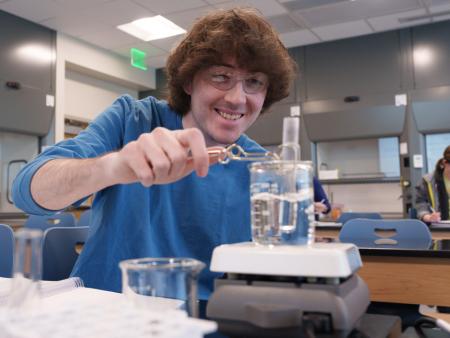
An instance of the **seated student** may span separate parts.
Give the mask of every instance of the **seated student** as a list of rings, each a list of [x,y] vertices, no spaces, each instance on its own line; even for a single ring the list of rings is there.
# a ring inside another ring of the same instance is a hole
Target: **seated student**
[[[328,214],[331,210],[331,206],[327,196],[319,180],[315,177],[313,177],[314,195],[314,210],[316,214],[316,221],[319,217],[319,214]]]
[[[450,219],[449,201],[450,193],[450,145],[446,147],[443,153],[443,157],[437,161],[434,172],[424,176],[416,187],[416,202],[417,218],[427,223],[437,222]]]
[[[296,71],[296,65],[268,22],[254,10],[241,8],[213,12],[198,20],[169,57],[166,65],[169,92],[168,102],[149,97],[138,101],[126,95],[119,98],[82,132],[76,138],[63,141],[47,149],[20,171],[14,183],[13,194],[15,205],[32,214],[50,214],[74,204],[95,193],[93,204],[89,237],[76,263],[72,275],[81,277],[87,287],[121,292],[121,279],[118,264],[121,260],[143,257],[191,257],[209,264],[213,248],[221,244],[251,240],[250,217],[249,173],[246,163],[236,161],[225,165],[211,165],[216,161],[209,159],[207,147],[222,147],[236,142],[247,152],[262,152],[262,148],[243,133],[272,105],[287,96]],[[206,299],[211,291],[216,274],[205,268],[199,280],[199,298]]]

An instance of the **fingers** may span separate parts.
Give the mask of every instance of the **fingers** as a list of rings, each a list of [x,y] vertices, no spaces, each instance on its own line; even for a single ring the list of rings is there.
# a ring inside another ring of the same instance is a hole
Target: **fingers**
[[[436,213],[432,213],[431,216],[432,221],[435,221],[436,222],[441,220],[441,216],[440,212],[434,212]]]
[[[207,176],[209,164],[210,166],[209,158],[205,142],[203,135],[198,129],[194,128],[189,129],[181,130],[175,132],[176,138],[185,148],[190,150],[192,157],[187,163],[187,169],[191,169],[191,167],[196,170],[197,175],[202,177]]]
[[[439,222],[441,220],[441,216],[440,212],[433,212],[435,213],[426,214],[423,218],[424,221],[428,223],[433,222]]]
[[[180,143],[174,132],[163,128],[156,128],[153,132],[151,138],[147,138],[146,153],[148,161],[151,163],[155,177],[160,178],[166,176],[180,177],[185,168],[188,155],[188,148],[186,148],[184,144]]]
[[[137,140],[129,143],[119,152],[120,159],[119,163],[123,163],[120,167],[122,172],[121,177],[121,183],[127,183],[138,181],[147,186],[154,184],[163,184],[173,182],[187,175],[195,170],[199,176],[207,176],[209,165],[218,162],[221,157],[209,157],[204,138],[202,133],[197,129],[189,129],[173,131],[160,127],[155,129],[150,133],[142,134]],[[124,167],[129,169],[124,170]]]

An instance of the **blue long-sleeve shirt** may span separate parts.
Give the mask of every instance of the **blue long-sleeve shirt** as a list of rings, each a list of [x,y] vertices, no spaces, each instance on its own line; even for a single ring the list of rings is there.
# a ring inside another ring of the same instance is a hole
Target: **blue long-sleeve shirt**
[[[320,202],[324,204],[327,208],[327,210],[323,213],[326,214],[331,210],[331,205],[325,192],[319,180],[314,176],[313,178],[314,194],[314,202]]]
[[[202,179],[193,173],[175,183],[145,187],[139,183],[110,186],[96,193],[93,203],[89,237],[76,263],[72,274],[81,277],[87,287],[116,291],[121,291],[121,279],[118,263],[122,260],[141,257],[192,257],[209,264],[213,248],[219,244],[247,241],[251,240],[250,221],[249,173],[247,163],[233,161],[226,165],[217,164],[210,167],[208,176]],[[126,144],[137,139],[142,133],[149,132],[159,126],[172,130],[182,129],[181,117],[169,108],[167,103],[151,97],[138,101],[128,96],[122,96],[76,137],[59,143],[45,151],[23,169],[16,178],[13,187],[13,196],[15,204],[29,214],[50,214],[54,212],[40,207],[33,199],[30,192],[30,180],[38,168],[51,159],[60,158],[90,158],[121,149]],[[199,280],[199,298],[206,299],[212,289],[212,281],[218,275],[205,268]],[[236,142],[247,151],[262,152],[263,148],[243,134]]]

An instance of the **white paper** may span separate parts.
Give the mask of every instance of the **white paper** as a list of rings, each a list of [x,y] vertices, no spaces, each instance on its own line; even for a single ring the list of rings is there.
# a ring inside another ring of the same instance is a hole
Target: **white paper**
[[[413,167],[416,168],[423,168],[423,156],[420,154],[414,154],[413,157]]]
[[[400,145],[400,155],[407,155],[408,153],[408,146],[407,142],[401,142]]]
[[[42,299],[40,312],[36,315],[23,315],[23,313],[0,307],[0,338],[59,338],[63,337],[78,338],[121,338],[126,337],[141,338],[185,338],[201,338],[205,334],[213,332],[217,329],[217,324],[213,321],[188,318],[185,312],[177,309],[171,309],[166,306],[169,302],[177,306],[179,301],[168,299],[163,301],[157,300],[157,303],[163,305],[164,309],[160,311],[147,311],[134,306],[123,294],[81,287],[47,297]],[[9,280],[2,278],[0,282],[0,287],[8,287]]]
[[[290,109],[290,116],[295,117],[301,116],[300,115],[301,113],[300,106],[296,105],[297,106],[291,106]]]
[[[407,104],[407,94],[398,94],[396,95],[395,96],[395,105],[398,106],[406,106]]]
[[[54,107],[55,103],[55,97],[52,95],[47,94],[46,97],[46,106],[50,107]]]

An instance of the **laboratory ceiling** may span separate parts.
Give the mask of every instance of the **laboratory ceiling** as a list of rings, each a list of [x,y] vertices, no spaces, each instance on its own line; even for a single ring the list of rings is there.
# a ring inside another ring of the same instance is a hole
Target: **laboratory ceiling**
[[[210,11],[220,8],[231,8],[237,6],[251,6],[256,8],[270,21],[280,34],[282,40],[287,47],[301,46],[418,25],[450,19],[450,0],[237,0],[233,1],[215,0],[0,0],[0,9],[100,47],[128,58],[131,46],[147,52],[147,65],[156,68],[163,67],[170,50],[183,36],[179,36],[148,42],[144,42],[117,29],[116,26],[147,16],[163,15],[185,29],[189,29],[196,18]]]

